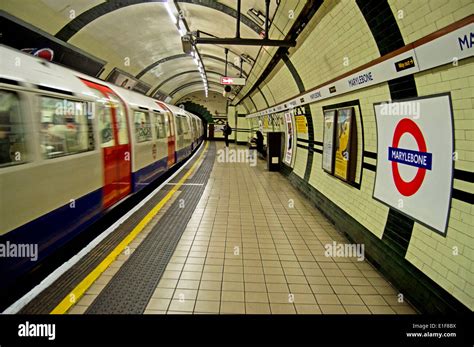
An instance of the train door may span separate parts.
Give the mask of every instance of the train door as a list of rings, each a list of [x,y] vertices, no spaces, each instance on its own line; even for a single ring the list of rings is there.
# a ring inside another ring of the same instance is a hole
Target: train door
[[[112,90],[106,93],[111,101],[112,113],[115,118],[115,124],[117,136],[116,146],[117,156],[116,160],[117,170],[117,176],[116,189],[118,196],[118,200],[119,200],[128,195],[131,191],[131,148],[129,139],[129,135],[127,117],[124,104],[117,95],[113,94]]]
[[[166,115],[168,122],[168,166],[170,166],[174,164],[176,160],[175,154],[176,148],[176,143],[175,126],[173,118],[171,112],[167,112]]]
[[[97,113],[98,117],[99,136],[101,140],[101,145],[103,154],[104,185],[103,190],[103,205],[106,209],[127,195],[131,190],[131,151],[128,133],[128,123],[126,119],[125,109],[121,101],[110,88],[85,80],[82,81],[104,101],[98,104],[99,109]]]
[[[197,130],[196,121],[194,117],[191,118],[193,134],[192,139],[192,145],[193,143],[192,149],[194,150],[197,145],[197,141],[198,137]]]
[[[160,102],[156,102],[160,107],[165,110],[165,121],[167,125],[168,151],[168,158],[167,162],[169,168],[176,162],[175,152],[176,150],[176,134],[172,111],[164,104]]]

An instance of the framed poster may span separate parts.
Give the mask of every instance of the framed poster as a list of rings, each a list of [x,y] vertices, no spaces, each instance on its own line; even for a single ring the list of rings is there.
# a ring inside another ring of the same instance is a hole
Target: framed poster
[[[350,108],[345,108],[337,110],[336,119],[336,127],[334,165],[334,175],[339,178],[345,181],[353,181],[353,165],[351,165],[353,152],[353,143],[352,139],[354,111],[352,107]]]
[[[133,77],[132,77],[118,69],[114,68],[114,69],[107,77],[106,81],[110,82],[118,86],[123,87],[123,88],[132,90],[135,86],[137,84],[137,80]]]
[[[297,130],[297,134],[307,134],[308,132],[307,128],[306,117],[303,115],[297,115],[299,116],[295,116],[296,126]]]
[[[258,121],[258,129],[263,135],[263,122],[261,118],[259,118]]]
[[[328,173],[333,174],[334,166],[334,150],[335,124],[336,110],[329,110],[324,112],[324,119],[323,142],[323,155],[322,164],[323,170],[327,171]]]
[[[442,94],[395,102],[387,102],[374,105],[377,127],[377,163],[376,176],[373,194],[374,198],[410,217],[422,224],[445,236],[449,217],[453,179],[453,162],[454,142],[451,98],[449,94]]]
[[[293,141],[294,137],[294,131],[292,121],[292,114],[288,112],[286,114],[285,112],[286,130],[286,134],[287,134],[285,147],[286,149],[285,158],[284,162],[291,166],[292,162]]]

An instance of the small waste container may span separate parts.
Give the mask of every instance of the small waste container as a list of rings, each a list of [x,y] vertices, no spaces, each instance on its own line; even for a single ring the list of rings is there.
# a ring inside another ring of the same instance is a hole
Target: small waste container
[[[267,167],[269,171],[280,171],[280,164],[282,156],[282,148],[284,141],[284,132],[267,132]]]

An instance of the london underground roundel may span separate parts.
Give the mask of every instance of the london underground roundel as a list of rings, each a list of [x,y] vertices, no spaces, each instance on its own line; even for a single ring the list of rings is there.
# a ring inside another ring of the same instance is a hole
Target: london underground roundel
[[[426,143],[423,134],[420,129],[414,121],[405,117],[397,125],[395,129],[392,142],[392,146],[388,148],[389,154],[389,159],[391,163],[394,182],[396,187],[400,193],[405,196],[410,196],[416,193],[423,183],[425,176],[427,170],[431,170],[432,154],[428,153]],[[418,146],[418,151],[408,150],[399,147],[400,138],[405,134],[409,134],[413,136]],[[415,177],[410,181],[405,181],[401,176],[399,170],[399,163],[416,167],[418,168]]]
[[[403,101],[382,103],[374,105],[377,127],[377,155],[376,176],[374,190],[374,198],[411,217],[416,221],[442,234],[446,231],[451,200],[453,161],[453,132],[450,94],[444,94],[435,96]]]

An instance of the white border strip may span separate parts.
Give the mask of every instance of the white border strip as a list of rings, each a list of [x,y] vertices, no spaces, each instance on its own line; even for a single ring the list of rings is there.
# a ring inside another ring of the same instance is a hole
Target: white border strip
[[[59,267],[49,275],[39,284],[3,311],[2,314],[16,314],[25,306],[44,290],[48,287],[86,255],[124,222],[133,214],[142,207],[160,191],[171,180],[183,170],[186,166],[200,151],[204,143],[203,141],[198,149],[191,158],[190,158],[173,174],[138,204],[124,215],[101,234],[92,241],[78,253]]]

